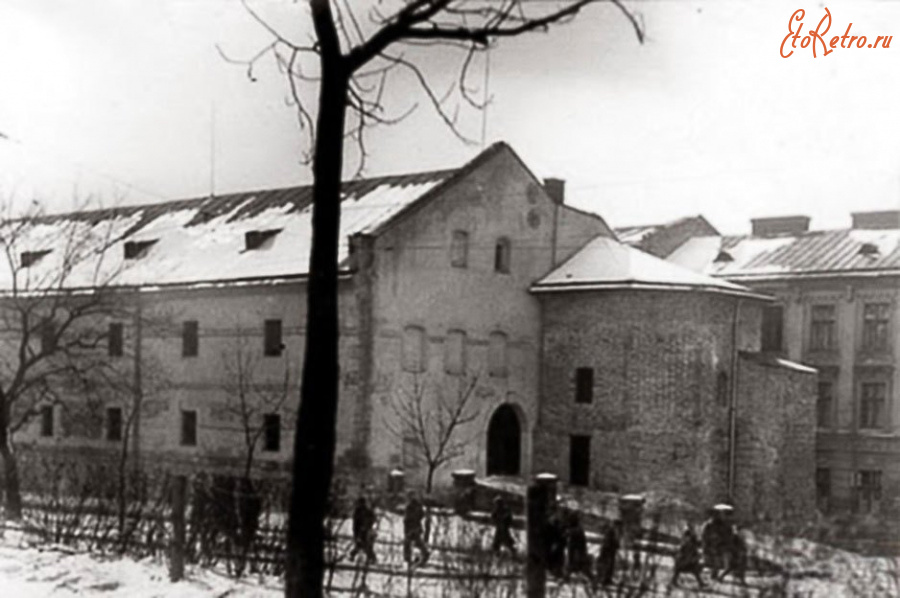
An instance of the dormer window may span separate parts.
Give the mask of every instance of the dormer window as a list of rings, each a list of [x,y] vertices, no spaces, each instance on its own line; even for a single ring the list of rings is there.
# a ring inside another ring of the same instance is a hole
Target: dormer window
[[[728,252],[722,249],[717,255],[714,260],[714,263],[728,263],[734,261],[733,256]]]
[[[280,232],[280,229],[275,229],[273,230],[261,230],[247,231],[245,234],[245,250],[248,251],[267,248],[271,246],[271,240]]]
[[[155,244],[158,240],[147,240],[145,241],[127,241],[124,245],[124,258],[127,260],[133,260],[140,259],[146,256],[151,246]]]
[[[43,250],[39,251],[25,251],[20,254],[20,264],[22,268],[28,268],[35,264],[42,258],[50,253],[50,250]]]
[[[859,247],[858,253],[865,256],[874,257],[879,254],[879,249],[877,245],[873,243],[864,243]]]

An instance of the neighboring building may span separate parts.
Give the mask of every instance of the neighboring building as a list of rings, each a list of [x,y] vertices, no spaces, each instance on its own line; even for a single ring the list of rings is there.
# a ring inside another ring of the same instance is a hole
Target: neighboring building
[[[571,483],[638,492],[662,488],[704,505],[733,496],[745,517],[795,518],[811,510],[813,474],[811,450],[813,371],[759,354],[761,312],[767,299],[740,286],[693,273],[621,244],[600,217],[565,206],[562,180],[539,181],[506,144],[496,144],[459,169],[354,181],[343,185],[339,289],[341,378],[337,436],[337,468],[381,480],[389,468],[400,467],[421,476],[421,434],[397,410],[419,399],[427,436],[434,436],[439,403],[469,393],[472,419],[457,430],[453,443],[462,449],[451,467],[469,467],[481,475],[524,475],[547,467]],[[73,224],[113,244],[101,263],[87,260],[74,269],[65,290],[91,288],[99,273],[111,278],[125,305],[115,317],[96,321],[104,342],[99,351],[131,382],[93,404],[91,412],[74,396],[60,408],[47,405],[17,437],[19,445],[98,457],[119,454],[127,439],[132,458],[170,467],[230,472],[246,457],[245,426],[260,432],[255,469],[283,468],[290,456],[304,347],[307,272],[311,234],[311,188],[300,187],[45,217],[21,239],[22,269],[36,280],[58,266],[59,227]],[[234,402],[243,395],[252,409],[248,418]],[[11,270],[0,269],[0,286],[11,287]],[[135,408],[140,415],[133,434],[125,433]]]
[[[760,322],[769,298],[749,292],[746,288],[684,269],[607,238],[598,238],[531,288],[542,301],[544,318],[542,380],[536,456],[541,468],[560,472],[568,483],[628,493],[649,489],[687,497],[700,506],[733,500],[741,518],[766,518],[777,522],[804,520],[813,509],[815,369],[760,354]]]
[[[819,370],[817,413],[817,456],[816,483],[820,510],[845,524],[838,534],[845,538],[857,535],[877,539],[896,550],[900,526],[900,345],[900,211],[853,213],[851,228],[836,230],[809,230],[810,218],[801,216],[754,219],[752,234],[739,236],[703,236],[688,240],[667,258],[674,263],[775,296],[777,302],[764,310],[762,347],[765,351],[814,366]]]

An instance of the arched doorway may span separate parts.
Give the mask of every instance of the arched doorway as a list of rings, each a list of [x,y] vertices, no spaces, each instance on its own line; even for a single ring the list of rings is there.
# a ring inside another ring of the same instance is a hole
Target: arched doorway
[[[487,475],[518,475],[521,471],[521,426],[519,417],[514,407],[509,404],[503,404],[495,411],[490,420],[487,433]]]

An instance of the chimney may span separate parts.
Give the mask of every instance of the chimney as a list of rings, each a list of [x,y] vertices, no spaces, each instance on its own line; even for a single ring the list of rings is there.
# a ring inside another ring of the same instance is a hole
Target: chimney
[[[810,218],[807,216],[782,216],[778,217],[771,217],[751,219],[752,229],[753,236],[766,236],[784,234],[793,234],[805,232],[809,230]]]
[[[881,211],[857,212],[851,213],[853,229],[896,229],[900,228],[900,211],[892,210],[885,210]]]
[[[544,178],[544,187],[545,191],[552,201],[558,205],[563,205],[565,197],[565,182],[563,179],[551,178]]]

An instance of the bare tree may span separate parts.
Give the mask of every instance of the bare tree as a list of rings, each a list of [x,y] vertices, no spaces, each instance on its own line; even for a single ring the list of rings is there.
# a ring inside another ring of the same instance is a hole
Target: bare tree
[[[34,204],[25,215],[14,215],[11,206],[6,207],[0,226],[0,272],[3,282],[0,292],[0,454],[2,458],[6,514],[12,518],[21,518],[22,502],[14,435],[44,408],[56,405],[92,386],[85,381],[110,377],[113,365],[98,349],[108,341],[107,321],[111,318],[128,318],[122,289],[114,289],[114,282],[122,270],[121,261],[104,258],[116,239],[112,222],[98,223],[85,219],[44,216],[39,205]]]
[[[339,380],[338,321],[338,256],[342,170],[346,138],[355,141],[360,151],[360,166],[364,165],[366,150],[363,133],[373,125],[395,123],[411,110],[393,118],[385,112],[384,94],[390,75],[403,71],[411,75],[441,119],[463,140],[454,111],[446,103],[454,89],[464,105],[481,108],[487,98],[477,98],[467,76],[475,56],[484,54],[499,40],[549,28],[569,20],[597,0],[399,0],[373,3],[350,0],[309,0],[310,42],[296,42],[281,32],[242,1],[249,12],[273,36],[270,43],[244,63],[252,80],[255,63],[266,55],[274,55],[287,76],[301,127],[310,134],[313,182],[312,239],[308,276],[306,343],[292,472],[294,488],[290,509],[286,571],[286,596],[312,598],[323,596],[325,520],[334,463]],[[448,94],[437,93],[420,67],[406,52],[422,51],[422,46],[439,46],[440,51],[460,53],[459,78]],[[640,41],[644,40],[640,22],[617,0],[608,0],[628,18]],[[311,83],[318,97],[310,102],[302,100],[304,84]]]
[[[412,450],[412,460],[426,469],[426,491],[431,493],[435,474],[440,468],[463,455],[466,447],[472,441],[471,434],[467,434],[467,426],[479,418],[480,410],[472,402],[478,381],[476,376],[460,376],[456,381],[456,388],[450,391],[435,384],[429,385],[427,380],[415,374],[410,387],[401,386],[389,406],[386,421],[386,427],[396,439]]]

